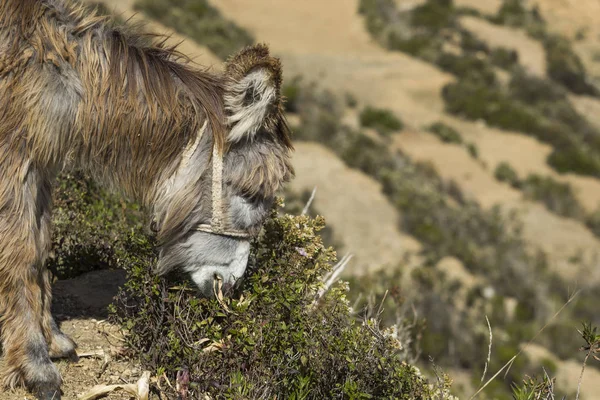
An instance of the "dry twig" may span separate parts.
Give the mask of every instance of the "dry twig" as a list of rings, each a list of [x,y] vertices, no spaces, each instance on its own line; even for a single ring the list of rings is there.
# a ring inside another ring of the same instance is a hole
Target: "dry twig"
[[[315,186],[308,201],[302,211],[301,215],[306,215],[308,212],[314,200],[316,194],[317,188],[316,186]]]
[[[149,393],[150,375],[150,371],[144,371],[140,379],[134,384],[108,385],[96,385],[88,393],[79,396],[79,400],[94,400],[105,396],[112,392],[121,390],[133,396],[138,400],[148,400]]]
[[[532,343],[566,307],[572,302],[579,293],[577,290],[567,301],[546,323],[519,351],[516,355],[515,355],[495,374],[484,384],[468,399],[471,400],[478,396],[493,380],[505,370],[509,371],[508,370],[513,363],[516,358]]]
[[[493,338],[492,330],[491,325],[487,316],[488,315],[485,316],[489,331],[489,341],[488,354],[483,373],[481,379],[482,384],[484,380],[486,375],[489,364],[491,359],[491,355]]]
[[[317,295],[316,301],[318,301],[329,289],[337,280],[346,267],[349,261],[352,259],[353,255],[351,254],[346,254],[333,268],[331,272],[324,277],[323,278],[324,284],[324,288],[320,289]]]

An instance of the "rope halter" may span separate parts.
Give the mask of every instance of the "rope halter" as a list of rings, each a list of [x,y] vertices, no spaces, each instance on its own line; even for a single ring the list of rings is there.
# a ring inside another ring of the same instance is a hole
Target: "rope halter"
[[[211,219],[210,224],[200,224],[193,228],[193,230],[222,236],[240,239],[249,239],[253,236],[249,232],[244,230],[228,229],[226,222],[226,214],[223,205],[223,182],[223,153],[218,150],[215,140],[212,150],[212,202]],[[196,138],[192,144],[187,146],[183,153],[179,168],[180,171],[187,166],[193,154],[196,150],[207,127],[207,122],[206,120],[200,129]]]

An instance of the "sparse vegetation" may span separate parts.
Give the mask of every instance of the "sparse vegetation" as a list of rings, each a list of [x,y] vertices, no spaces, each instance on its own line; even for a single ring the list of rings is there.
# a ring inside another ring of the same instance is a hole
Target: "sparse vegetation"
[[[152,18],[193,39],[197,42],[207,47],[220,58],[224,59],[244,47],[253,43],[254,39],[248,32],[223,17],[217,9],[210,5],[207,0],[136,0],[135,8],[142,11]]]
[[[403,129],[404,125],[400,119],[389,110],[376,108],[368,106],[362,110],[359,117],[361,125],[364,127],[373,129],[383,136],[386,136],[392,133]]]
[[[584,175],[600,176],[600,142],[594,128],[569,103],[564,90],[548,81],[526,75],[521,70],[514,73],[508,88],[504,88],[498,85],[485,84],[479,81],[463,79],[446,86],[442,92],[448,112],[474,120],[484,119],[488,124],[504,129],[524,132],[552,145],[554,149],[547,162],[559,172],[572,172]]]
[[[53,230],[53,250],[47,264],[54,276],[60,279],[71,278],[92,270],[115,268],[120,266],[120,258],[127,246],[122,239],[131,235],[135,237],[143,234],[144,220],[138,206],[123,200],[102,190],[90,180],[79,172],[71,174],[63,174],[59,179],[54,191]]]
[[[490,56],[490,62],[494,65],[500,68],[510,71],[511,69],[519,64],[519,60],[518,53],[514,50],[501,47],[491,49]]]
[[[550,35],[543,42],[546,53],[547,71],[549,76],[555,81],[561,84],[574,93],[579,94],[595,96],[600,95],[600,93],[596,87],[590,83],[588,78],[587,73],[581,60],[574,50],[571,43],[565,37]]]
[[[469,119],[486,121],[489,125],[509,130],[524,132],[552,145],[555,150],[547,160],[557,171],[596,176],[600,176],[600,133],[570,105],[564,87],[575,93],[597,95],[595,87],[589,83],[583,65],[566,39],[548,33],[545,23],[536,8],[527,9],[520,0],[506,0],[496,16],[489,19],[495,23],[525,28],[530,35],[543,43],[547,53],[548,74],[554,80],[546,80],[527,75],[519,68],[515,53],[503,48],[491,49],[461,27],[456,19],[466,11],[455,7],[451,1],[438,2],[432,0],[408,10],[400,11],[392,0],[362,0],[359,11],[364,15],[367,27],[374,37],[386,48],[405,52],[435,64],[458,77],[458,82],[447,85],[442,92],[448,111]],[[509,87],[505,88],[497,80],[494,65],[510,70],[512,76]],[[448,46],[461,49],[457,52],[449,52],[444,49]]]
[[[154,259],[153,253],[146,251],[141,260],[128,266],[129,280],[116,302],[115,319],[127,329],[127,345],[136,352],[144,366],[156,371],[165,371],[171,375],[183,366],[188,366],[196,393],[206,393],[224,398],[245,398],[272,397],[313,399],[332,398],[374,398],[430,399],[433,390],[414,368],[406,364],[398,355],[403,345],[397,339],[397,329],[380,329],[377,320],[357,320],[351,315],[346,296],[347,286],[339,283],[315,303],[324,275],[330,271],[334,250],[325,248],[316,232],[324,226],[322,218],[279,216],[274,211],[258,241],[254,243],[247,276],[237,297],[212,300],[199,299],[194,289],[179,279],[172,280],[156,278],[149,269]]]
[[[298,99],[300,88],[301,80],[301,76],[296,76],[286,82],[282,89],[282,95],[285,100],[285,108],[287,112],[295,113],[298,112]]]
[[[495,172],[495,177],[500,181],[508,183],[513,187],[521,190],[525,198],[543,203],[549,211],[561,216],[581,220],[585,220],[585,211],[576,196],[572,187],[567,183],[560,182],[549,176],[543,176],[536,174],[529,174],[525,179],[521,179],[513,168],[507,162],[503,162],[497,165]]]
[[[497,165],[494,174],[496,179],[502,182],[506,182],[515,188],[519,188],[521,184],[517,172],[506,162],[502,162]]]
[[[545,177],[531,173],[520,185],[526,198],[542,202],[550,210],[558,215],[570,218],[581,219],[586,214],[576,197],[570,184],[559,182],[550,177]]]
[[[336,253],[330,248],[325,248],[317,232],[324,228],[323,218],[281,216],[274,210],[261,237],[254,243],[248,274],[239,292],[235,297],[213,300],[201,299],[186,277],[175,273],[163,279],[152,274],[157,255],[153,238],[144,233],[137,207],[100,190],[82,175],[65,175],[56,191],[57,211],[54,221],[57,229],[54,246],[56,271],[60,277],[72,277],[93,268],[119,267],[127,270],[129,279],[111,310],[113,320],[123,327],[129,354],[158,375],[165,373],[173,380],[177,371],[185,367],[189,369],[194,394],[207,393],[224,398],[256,398],[262,395],[304,399],[387,397],[411,399],[447,398],[448,381],[430,386],[416,369],[404,362],[410,355],[399,338],[406,336],[403,325],[381,329],[376,319],[361,320],[354,317],[348,305],[346,284],[335,285],[317,301],[323,278],[330,270]]]
[[[574,50],[571,42],[566,37],[550,33],[536,5],[528,9],[525,2],[521,0],[505,0],[496,16],[491,17],[490,21],[495,23],[524,29],[531,37],[540,41],[544,47],[546,54],[547,72],[549,77],[569,90],[574,93],[596,96],[600,95],[600,91],[590,81],[581,59]]]
[[[401,267],[350,282],[360,292],[372,291],[381,298],[388,289],[415,306],[417,313],[428,321],[428,328],[423,333],[422,347],[425,354],[432,355],[440,365],[457,364],[474,368],[483,367],[481,357],[472,354],[481,354],[487,346],[487,335],[477,328],[486,315],[494,315],[493,325],[504,327],[510,340],[504,343],[506,358],[500,358],[497,362],[505,361],[517,353],[520,341],[532,336],[535,328],[548,314],[549,298],[544,282],[551,281],[544,256],[530,253],[520,235],[519,223],[510,217],[503,216],[498,208],[487,212],[466,199],[455,185],[443,182],[430,165],[415,163],[399,151],[392,151],[363,134],[340,124],[343,109],[331,94],[308,85],[302,87],[299,105],[301,124],[296,137],[301,140],[315,140],[334,150],[350,166],[361,170],[382,182],[384,192],[402,213],[401,229],[417,238],[425,246],[424,255],[426,264],[409,276],[402,277]],[[481,278],[495,289],[498,305],[486,297],[485,287],[479,286],[468,295],[469,313],[463,312],[465,305],[452,297],[461,285],[446,281],[435,268],[437,262],[448,255],[459,259],[472,274]],[[503,308],[503,298],[516,298],[518,303],[515,320],[507,321]],[[394,322],[401,304],[388,298],[383,321]],[[524,357],[513,369],[509,380],[518,380],[531,367]],[[482,350],[473,352],[474,345]],[[403,282],[411,281],[406,289]]]
[[[463,140],[461,134],[449,125],[439,122],[437,122],[430,126],[427,130],[437,136],[441,140],[446,143],[463,144]]]

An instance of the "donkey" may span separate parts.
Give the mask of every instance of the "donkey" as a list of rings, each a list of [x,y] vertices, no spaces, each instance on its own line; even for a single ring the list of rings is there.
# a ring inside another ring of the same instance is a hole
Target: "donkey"
[[[61,376],[50,359],[76,356],[74,342],[59,330],[51,315],[51,282],[44,264],[50,247],[51,188],[55,177],[61,169],[75,167],[86,171],[97,180],[145,205],[160,246],[157,273],[162,274],[178,267],[189,273],[203,295],[211,296],[215,277],[229,288],[245,273],[251,238],[258,231],[280,186],[294,176],[290,160],[292,148],[280,92],[282,78],[281,65],[264,44],[246,48],[226,62],[223,74],[197,68],[162,39],[140,33],[136,28],[118,26],[68,0],[0,0],[0,319],[3,356],[0,366],[1,381],[8,389],[23,384],[40,399],[60,399]]]

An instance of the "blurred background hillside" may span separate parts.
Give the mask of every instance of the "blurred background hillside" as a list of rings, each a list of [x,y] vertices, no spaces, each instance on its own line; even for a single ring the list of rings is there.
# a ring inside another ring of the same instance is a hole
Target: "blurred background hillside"
[[[288,210],[300,210],[317,187],[311,213],[325,216],[328,226],[324,237],[341,254],[355,255],[345,271],[356,311],[383,302],[381,317],[386,321],[409,320],[419,366],[430,371],[434,362],[453,377],[455,392],[464,399],[478,388],[488,355],[488,318],[494,336],[488,378],[522,349],[512,367],[487,387],[482,398],[511,398],[510,386],[531,374],[556,376],[556,392],[574,398],[582,363],[581,321],[599,324],[600,267],[600,3],[596,0],[326,0],[277,1],[273,0],[106,0],[94,3],[117,18],[147,21],[149,30],[172,34],[171,41],[199,64],[218,70],[227,56],[249,43],[264,42],[283,60],[288,117],[294,130],[296,178],[286,193]],[[600,373],[593,361],[582,382],[582,399],[600,399]],[[554,319],[554,315],[578,289],[578,296]]]

